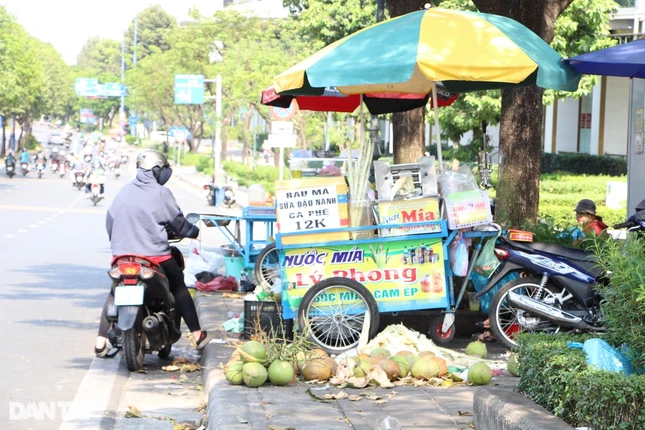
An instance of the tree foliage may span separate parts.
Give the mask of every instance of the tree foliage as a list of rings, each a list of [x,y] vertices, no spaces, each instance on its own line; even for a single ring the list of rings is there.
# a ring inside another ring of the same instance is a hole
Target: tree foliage
[[[161,6],[157,5],[152,5],[137,15],[137,42],[136,51],[137,59],[141,60],[151,53],[152,49],[163,51],[167,51],[171,47],[171,43],[170,39],[177,28],[177,23],[175,19],[163,10]],[[133,58],[134,32],[134,19],[126,30],[125,41],[127,56],[127,60],[129,65]]]

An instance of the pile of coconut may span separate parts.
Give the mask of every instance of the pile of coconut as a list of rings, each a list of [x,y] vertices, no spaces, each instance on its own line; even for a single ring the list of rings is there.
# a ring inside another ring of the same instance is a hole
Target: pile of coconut
[[[400,325],[391,325],[365,346],[336,357],[331,357],[322,349],[314,348],[302,339],[290,344],[279,344],[267,340],[246,342],[233,353],[230,360],[223,368],[226,379],[232,384],[259,387],[269,380],[273,385],[282,386],[296,381],[298,377],[307,382],[325,382],[344,387],[361,388],[371,385],[386,387],[405,385],[438,385],[449,388],[457,383],[467,383],[473,385],[486,385],[507,366],[503,361],[487,360],[487,349],[485,343],[471,342],[463,354],[437,346],[423,335]],[[516,362],[512,356],[509,372],[515,373]]]

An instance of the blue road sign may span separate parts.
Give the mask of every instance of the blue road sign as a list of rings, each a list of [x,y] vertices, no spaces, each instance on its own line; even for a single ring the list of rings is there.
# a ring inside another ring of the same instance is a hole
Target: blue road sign
[[[98,83],[98,79],[90,78],[77,78],[76,81],[75,88],[77,95],[82,96],[98,96],[98,89],[99,85]]]
[[[175,75],[175,104],[204,104],[204,75]]]
[[[97,117],[91,109],[80,109],[80,122],[84,124],[96,124],[97,120]]]
[[[98,85],[98,96],[105,97],[120,97],[125,94],[125,85],[118,83],[106,83]]]

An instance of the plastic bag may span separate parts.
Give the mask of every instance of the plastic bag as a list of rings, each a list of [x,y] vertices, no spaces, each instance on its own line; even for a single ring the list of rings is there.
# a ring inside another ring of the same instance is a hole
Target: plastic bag
[[[195,286],[197,280],[194,274],[184,272],[184,281],[187,287]]]
[[[206,283],[201,282],[197,281],[196,286],[197,290],[202,291],[206,291],[210,292],[215,291],[235,291],[237,288],[237,282],[233,276],[225,277],[219,276]]]
[[[438,187],[441,195],[445,195],[451,193],[465,191],[479,190],[480,189],[473,174],[467,166],[462,166],[456,171],[450,170],[446,170],[437,177]]]
[[[589,339],[582,344],[577,342],[567,342],[568,347],[583,349],[586,354],[587,364],[592,367],[617,373],[623,373],[628,376],[634,373],[633,367],[630,362],[622,353],[602,339]]]
[[[499,289],[506,284],[520,277],[519,272],[513,272],[508,274],[503,278],[490,290],[479,298],[480,308],[480,312],[487,314],[489,313],[491,301]],[[473,271],[470,278],[476,292],[482,291],[489,283],[489,278],[483,276]]]
[[[465,240],[461,239],[455,250],[455,255],[452,269],[455,276],[463,277],[467,275],[469,262],[468,251]]]
[[[500,263],[494,252],[495,248],[496,238],[490,238],[485,244],[482,249],[481,253],[476,260],[474,270],[479,274],[485,277],[489,277],[496,269]]]

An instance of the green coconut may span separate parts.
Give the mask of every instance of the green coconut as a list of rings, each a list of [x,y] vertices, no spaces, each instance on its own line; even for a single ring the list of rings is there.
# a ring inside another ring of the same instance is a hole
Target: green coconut
[[[256,388],[260,386],[266,382],[268,375],[266,368],[262,364],[254,362],[249,362],[244,364],[242,369],[243,375],[243,380],[246,385],[252,388]]]
[[[408,355],[404,357],[407,359],[410,369],[414,364],[419,358],[417,355]]]
[[[405,378],[408,374],[410,371],[410,366],[406,356],[397,356],[399,355],[392,357],[392,361],[396,363],[398,365],[399,369],[399,374],[400,378]]]
[[[278,386],[284,386],[288,384],[293,380],[294,374],[294,370],[292,364],[288,362],[280,360],[275,360],[270,364],[268,371],[268,377],[272,384]]]
[[[419,358],[414,364],[411,369],[412,374],[415,378],[420,379],[429,379],[437,376],[440,372],[441,368],[439,363],[435,361],[428,358]]]
[[[519,365],[518,358],[517,354],[512,354],[509,359],[507,366],[507,369],[511,375],[515,376],[519,376]]]
[[[475,341],[468,344],[465,351],[466,355],[483,358],[486,358],[487,354],[487,348],[485,344],[479,341]]]
[[[385,359],[389,359],[391,355],[390,351],[388,349],[381,347],[373,349],[370,353],[371,358],[372,357],[376,357],[381,356]]]
[[[491,380],[493,376],[493,373],[489,366],[482,362],[478,362],[471,365],[468,369],[468,382],[475,385],[487,385]]]
[[[266,350],[265,346],[261,343],[256,341],[249,341],[244,343],[240,349],[240,353],[244,362],[258,362],[263,363],[266,359]]]
[[[224,368],[224,372],[226,380],[233,385],[242,385],[243,381],[243,370],[244,362],[231,362]]]
[[[354,368],[354,376],[359,377],[366,377],[372,365],[372,363],[366,360],[359,360],[359,361],[358,365]]]

